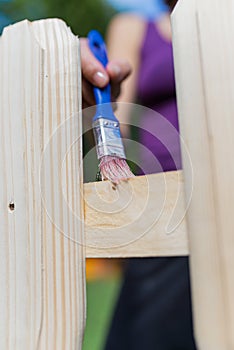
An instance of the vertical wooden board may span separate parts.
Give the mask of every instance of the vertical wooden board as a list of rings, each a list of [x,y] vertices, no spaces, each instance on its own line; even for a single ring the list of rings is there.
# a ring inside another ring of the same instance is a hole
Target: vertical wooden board
[[[33,30],[47,53],[44,64],[45,70],[44,91],[44,145],[47,145],[44,152],[45,164],[49,166],[43,170],[44,184],[44,197],[47,214],[44,221],[46,238],[48,242],[45,251],[45,258],[47,262],[48,273],[45,282],[45,292],[47,296],[47,305],[45,305],[45,332],[42,338],[45,342],[42,348],[52,347],[64,349],[71,348],[81,347],[84,328],[85,306],[85,297],[83,239],[82,179],[81,140],[81,88],[78,61],[78,40],[67,29],[62,21],[47,20],[36,22]],[[51,346],[49,331],[53,327],[54,334]],[[48,231],[53,233],[49,238],[47,234]],[[72,311],[78,309],[80,313]],[[75,141],[74,147],[70,148]],[[54,37],[53,42],[50,37]],[[61,203],[59,207],[57,203]]]
[[[220,262],[222,271],[222,284],[224,293],[223,304],[225,315],[227,334],[227,349],[234,349],[234,303],[233,299],[234,291],[234,273],[233,275],[234,261],[233,249],[234,243],[234,223],[232,211],[234,199],[234,164],[232,160],[234,148],[234,140],[233,136],[234,124],[234,65],[233,67],[234,57],[233,45],[234,37],[234,26],[233,22],[234,14],[234,6],[233,1],[227,0],[221,7],[219,1],[207,1],[205,7],[203,2],[197,0],[198,14],[198,22],[201,45],[201,54],[203,65],[207,112],[207,122],[209,130],[212,154],[213,179],[216,204],[216,209],[217,225],[219,233],[217,243],[219,247]],[[210,16],[211,20],[207,22],[207,16]],[[212,15],[209,13],[212,5]]]
[[[79,54],[79,42],[62,21],[52,19],[31,23],[24,21],[6,29],[0,41],[4,53],[1,66],[2,79],[1,90],[1,119],[2,123],[0,163],[4,166],[5,172],[1,174],[0,182],[2,218],[1,223],[1,286],[0,301],[4,311],[0,317],[1,349],[81,349],[85,322],[85,299],[83,235],[83,221],[81,153],[81,84]],[[7,204],[12,198],[15,202],[15,212],[9,212]]]
[[[0,118],[1,122],[0,135],[1,148],[0,155],[0,167],[1,171],[0,182],[0,215],[1,229],[0,252],[0,277],[1,285],[6,287],[1,289],[0,300],[0,305],[1,311],[4,316],[0,323],[0,331],[1,347],[6,348],[8,347],[9,338],[8,337],[8,331],[6,325],[8,325],[9,314],[9,310],[7,305],[9,305],[8,296],[9,296],[8,287],[9,262],[7,253],[8,247],[8,199],[6,183],[7,176],[5,156],[7,144],[5,140],[5,132],[4,134],[5,126],[3,116],[4,110],[3,105],[4,104],[0,103]],[[2,78],[3,76],[3,68],[4,62],[3,55],[0,55],[0,72]],[[0,84],[0,95],[2,98],[4,93],[3,84]],[[0,43],[0,49],[2,53],[3,47],[3,42],[1,38]]]
[[[5,276],[5,282],[1,281],[1,303],[4,307],[0,320],[1,328],[0,347],[4,349],[33,348],[40,331],[42,308],[41,239],[40,221],[41,211],[41,203],[38,182],[39,178],[35,167],[39,162],[40,146],[38,133],[40,112],[40,100],[32,96],[31,89],[35,90],[40,89],[41,81],[41,67],[40,62],[43,54],[41,48],[32,39],[26,22],[21,24],[21,29],[17,31],[17,26],[7,28],[1,39],[2,62],[1,67],[1,133],[1,151],[2,165],[1,179],[3,192],[1,196],[2,219],[1,224],[1,240],[3,239],[1,246],[4,252],[1,256],[1,268],[4,272],[0,277]],[[9,210],[8,206],[11,200],[15,207],[13,211]],[[29,74],[31,68],[36,76]]]
[[[231,135],[234,108],[233,89],[233,75],[231,43],[234,35],[231,17],[233,5],[228,0],[225,7],[220,5],[219,1],[181,0],[178,4],[172,16],[173,28],[173,42],[175,63],[177,95],[179,112],[181,133],[187,144],[192,160],[194,172],[193,193],[192,200],[188,213],[188,230],[190,245],[190,257],[192,284],[193,310],[194,314],[196,338],[199,349],[233,349],[233,302],[231,296],[234,292],[232,271],[234,264],[232,251],[233,241],[233,223],[232,214],[230,210],[234,195],[233,180],[233,164],[228,164],[233,148],[233,139]],[[190,191],[190,175],[185,162],[184,169],[186,192]]]

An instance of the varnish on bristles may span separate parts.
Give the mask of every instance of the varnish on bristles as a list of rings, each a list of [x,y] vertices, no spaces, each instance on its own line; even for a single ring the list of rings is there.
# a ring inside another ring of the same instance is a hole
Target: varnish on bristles
[[[101,176],[102,176],[102,180],[110,180],[112,183],[117,184],[122,180],[126,180],[135,176],[131,171],[125,159],[112,156],[105,156],[100,159],[100,163],[99,165]]]

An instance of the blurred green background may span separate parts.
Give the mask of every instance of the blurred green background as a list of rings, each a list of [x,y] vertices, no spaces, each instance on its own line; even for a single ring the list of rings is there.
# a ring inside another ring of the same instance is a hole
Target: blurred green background
[[[28,0],[5,0],[0,2],[0,12],[3,14],[13,22],[21,20],[26,18],[32,20],[48,17],[57,17],[63,19],[71,28],[74,33],[83,36],[87,35],[88,31],[95,28],[104,34],[110,17],[115,13],[114,9],[109,6],[105,1],[99,0],[66,0],[68,1],[60,0],[36,0],[32,1]]]
[[[120,278],[116,275],[114,276],[106,276],[106,278],[96,278],[87,282],[87,321],[85,334],[83,346],[82,350],[103,350],[109,329],[113,311],[116,299],[117,298],[120,286]]]

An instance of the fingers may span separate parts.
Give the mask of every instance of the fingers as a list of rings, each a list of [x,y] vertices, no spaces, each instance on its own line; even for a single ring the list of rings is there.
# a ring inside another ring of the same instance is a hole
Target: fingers
[[[90,106],[95,104],[95,103],[92,85],[102,88],[106,86],[109,82],[111,83],[112,101],[115,101],[118,96],[119,97],[121,84],[125,78],[126,79],[131,72],[131,68],[127,61],[123,60],[110,61],[105,69],[101,63],[97,60],[89,49],[87,39],[81,37],[80,41],[81,49],[81,56],[82,78],[82,88],[83,108]]]
[[[131,67],[129,63],[127,61],[123,60],[114,61],[110,61],[107,66],[106,69],[107,72],[112,82],[118,84],[116,83],[120,83],[124,80],[130,75],[131,71]]]
[[[93,55],[88,46],[87,39],[83,38],[80,39],[81,49],[81,64],[83,77],[92,84],[96,86],[101,88],[107,85],[109,81],[109,77],[108,74],[103,66]]]
[[[120,61],[113,61],[109,62],[106,68],[106,70],[110,78],[111,82],[112,100],[115,101],[118,97],[120,94],[121,88],[121,84],[131,73],[131,67],[127,61],[123,60],[118,60]]]

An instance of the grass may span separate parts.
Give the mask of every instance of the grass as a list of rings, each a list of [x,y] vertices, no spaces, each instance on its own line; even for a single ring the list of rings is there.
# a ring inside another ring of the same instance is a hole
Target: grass
[[[83,350],[103,350],[104,348],[105,340],[109,329],[110,323],[116,300],[119,290],[121,282],[120,277],[116,276],[114,277],[101,280],[96,280],[87,282],[87,321],[85,334],[83,346]]]

